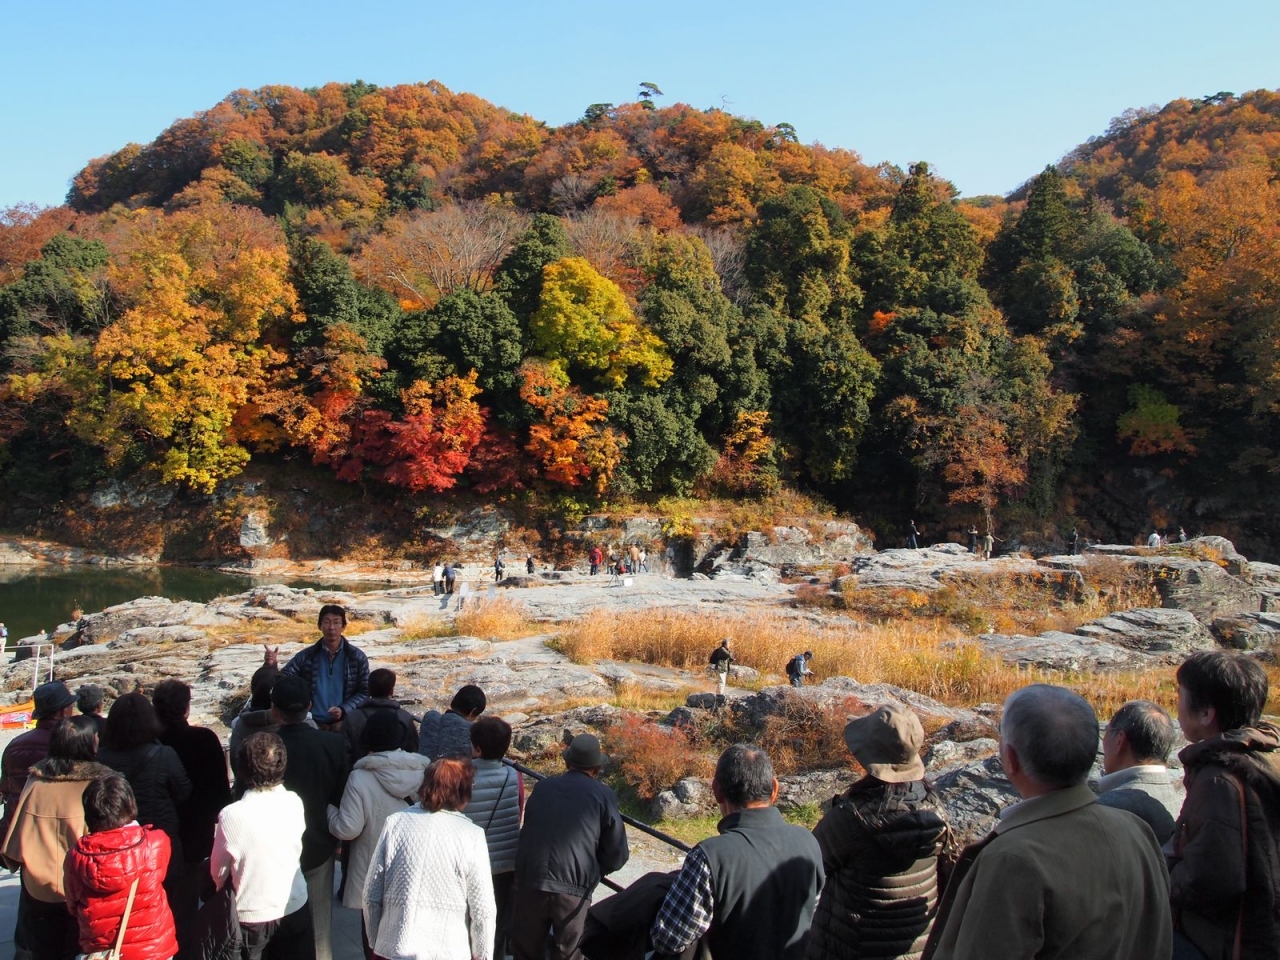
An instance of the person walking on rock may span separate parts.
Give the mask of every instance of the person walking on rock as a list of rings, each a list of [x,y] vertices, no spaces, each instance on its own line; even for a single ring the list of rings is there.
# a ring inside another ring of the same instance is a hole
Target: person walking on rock
[[[979,533],[975,525],[972,525],[967,532],[970,553],[976,555],[979,547]]]
[[[728,673],[730,665],[734,660],[730,647],[731,638],[725,636],[717,648],[712,651],[709,658],[709,662],[717,677],[717,698],[724,698],[726,694]]]
[[[495,583],[499,583],[505,575],[505,561],[500,553],[495,558],[494,565],[495,579]]]
[[[908,529],[907,542],[908,548],[914,550],[919,549],[919,533],[913,519],[909,521]]]
[[[437,561],[432,568],[432,573],[433,595],[440,596],[444,590],[443,584],[444,578],[444,566]]]
[[[603,876],[620,869],[629,859],[629,847],[615,792],[598,780],[607,762],[595,735],[579,734],[561,754],[568,772],[539,782],[526,804],[525,820],[516,854],[512,941],[515,960],[543,960],[551,936],[551,960],[579,960],[581,953],[579,947],[593,890]]]
[[[445,595],[453,595],[457,574],[457,570],[451,562],[447,562],[443,568],[443,572],[445,588]]]

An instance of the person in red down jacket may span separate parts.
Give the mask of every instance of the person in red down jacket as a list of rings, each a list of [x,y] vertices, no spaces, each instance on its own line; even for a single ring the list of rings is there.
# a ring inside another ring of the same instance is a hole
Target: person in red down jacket
[[[164,831],[136,824],[136,801],[126,778],[114,773],[90,784],[85,790],[83,800],[88,831],[68,853],[64,866],[67,906],[78,922],[80,947],[85,954],[113,949],[118,935],[132,884],[136,878],[137,888],[124,937],[121,960],[168,960],[178,952],[174,923],[162,884],[170,857],[170,843]]]

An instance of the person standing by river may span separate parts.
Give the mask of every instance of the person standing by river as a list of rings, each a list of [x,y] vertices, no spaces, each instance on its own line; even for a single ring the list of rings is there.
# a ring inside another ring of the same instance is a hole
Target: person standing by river
[[[344,637],[347,618],[345,608],[335,604],[325,604],[320,611],[317,623],[322,635],[317,642],[294,655],[281,671],[282,676],[298,676],[307,682],[311,692],[311,717],[322,730],[339,730],[346,714],[362,705],[368,698],[369,668],[367,656]],[[275,651],[268,649],[266,665],[274,665]]]

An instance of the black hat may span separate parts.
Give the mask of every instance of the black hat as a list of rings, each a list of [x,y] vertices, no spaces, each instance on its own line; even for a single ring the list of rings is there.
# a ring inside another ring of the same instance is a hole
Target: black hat
[[[34,703],[33,716],[37,720],[50,718],[72,704],[76,702],[76,698],[62,681],[51,681],[40,685],[34,690],[33,699]]]
[[[567,765],[577,768],[588,769],[605,766],[609,758],[601,751],[598,739],[594,735],[585,733],[575,736],[569,746],[563,751],[562,756]]]
[[[106,692],[103,687],[95,684],[83,684],[77,690],[78,707],[82,713],[92,712],[104,702]]]
[[[307,710],[311,702],[311,693],[309,684],[299,676],[288,675],[279,677],[271,690],[271,699],[272,705],[284,713],[297,713]]]

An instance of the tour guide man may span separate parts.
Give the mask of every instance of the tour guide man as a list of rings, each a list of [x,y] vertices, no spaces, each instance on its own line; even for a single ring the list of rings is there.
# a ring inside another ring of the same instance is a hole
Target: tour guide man
[[[368,700],[369,668],[367,656],[342,635],[347,622],[345,609],[340,605],[328,604],[321,608],[317,622],[323,636],[319,641],[295,654],[283,668],[282,676],[298,676],[307,682],[311,691],[311,715],[321,729],[331,729],[338,725],[349,712],[359,707]],[[276,651],[268,649],[267,662],[272,663]]]

